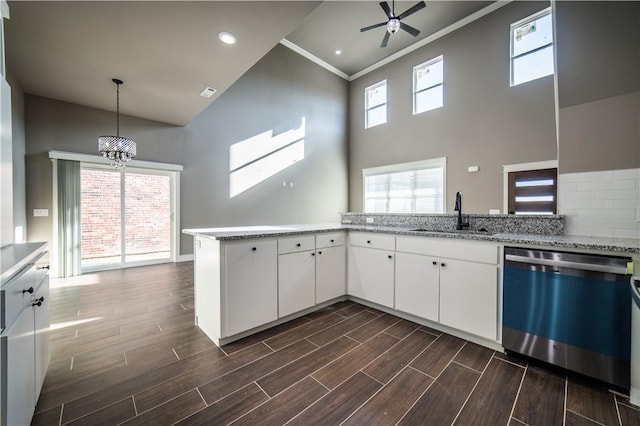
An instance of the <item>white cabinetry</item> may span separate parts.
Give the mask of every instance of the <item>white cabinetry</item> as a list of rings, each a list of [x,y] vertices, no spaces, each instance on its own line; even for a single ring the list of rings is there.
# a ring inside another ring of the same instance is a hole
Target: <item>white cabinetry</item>
[[[397,238],[396,281],[396,309],[424,318],[429,319],[450,327],[495,341],[497,337],[498,299],[498,246],[491,243],[433,238],[401,236]]]
[[[313,306],[315,302],[315,272],[316,268],[315,251],[315,236],[297,236],[278,240],[278,313],[280,318]]]
[[[395,291],[395,309],[436,322],[439,321],[440,276],[439,261],[434,257],[410,253],[398,252],[396,256]]]
[[[346,258],[344,245],[345,243],[345,233],[328,233],[316,235],[316,292],[315,303],[319,304],[345,295],[346,291]]]
[[[234,335],[276,320],[278,316],[277,267],[277,241],[273,239],[258,239],[224,242],[201,236],[195,238],[195,280],[196,324],[218,345],[222,338]]]
[[[348,265],[348,294],[374,303],[393,308],[394,302],[395,236],[372,233],[350,233],[349,238]]]
[[[0,425],[25,425],[30,423],[48,366],[50,358],[49,343],[49,295],[48,256],[44,250],[45,244],[32,244],[18,245],[14,251],[11,247],[3,248],[3,260],[12,256],[5,257],[4,249],[15,253],[26,252],[30,260],[25,261],[23,266],[14,273],[8,274],[6,281],[3,270],[3,280],[0,292],[0,361],[0,398],[2,402],[0,413]],[[29,248],[36,246],[35,251]]]
[[[445,325],[496,341],[497,337],[498,292],[497,287],[497,266],[493,265],[450,259],[443,259],[440,270],[440,322]]]

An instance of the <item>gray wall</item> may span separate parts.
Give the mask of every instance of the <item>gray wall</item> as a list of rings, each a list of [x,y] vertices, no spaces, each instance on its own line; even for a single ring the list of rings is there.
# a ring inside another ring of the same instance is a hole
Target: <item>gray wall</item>
[[[465,211],[471,213],[487,213],[490,208],[503,209],[503,165],[557,159],[553,75],[514,87],[509,87],[509,48],[510,24],[548,7],[549,2],[515,2],[352,82],[350,88],[350,211],[362,211],[362,169],[371,167],[447,156],[447,211],[452,212],[455,191],[462,191]],[[440,55],[444,55],[444,107],[417,115],[412,116],[412,67]],[[388,87],[388,123],[364,130],[364,88],[386,78]],[[479,165],[480,173],[468,173],[467,168],[472,165]]]
[[[561,1],[556,5],[559,115],[559,168],[561,173],[638,168],[640,162],[640,2],[587,2]]]
[[[305,223],[339,221],[338,213],[347,210],[347,115],[348,83],[284,47],[278,45],[186,127],[177,127],[121,115],[121,133],[135,140],[138,146],[137,159],[181,164],[185,167],[181,177],[181,228],[253,224]],[[52,149],[82,153],[96,154],[98,135],[112,133],[115,117],[112,113],[34,96],[26,95],[26,111],[28,208],[51,208],[51,166],[44,153]],[[303,115],[306,119],[305,159],[234,198],[229,199],[229,146],[246,138],[270,129],[276,134],[298,126]],[[50,218],[29,218],[29,240],[49,239],[51,232]],[[181,239],[181,254],[192,253],[192,238],[184,235]],[[282,181],[295,183],[293,187],[282,188]],[[126,102],[126,90],[121,95],[121,102]]]

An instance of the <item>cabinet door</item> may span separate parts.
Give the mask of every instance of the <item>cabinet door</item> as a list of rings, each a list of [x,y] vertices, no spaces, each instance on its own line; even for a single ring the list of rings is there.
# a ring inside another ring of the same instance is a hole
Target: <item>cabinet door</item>
[[[421,255],[406,253],[397,253],[395,271],[395,309],[415,315],[435,322],[439,321],[439,262],[437,258]]]
[[[315,251],[306,251],[297,253],[278,255],[278,304],[279,316],[280,318],[313,306],[315,302]]]
[[[50,336],[49,338],[50,316],[49,283],[49,279],[47,276],[38,289],[35,294],[36,299],[43,299],[40,306],[34,306],[35,323],[35,379],[36,393],[35,398],[37,402],[46,374],[50,360]]]
[[[318,249],[316,253],[316,289],[315,302],[320,303],[345,295],[346,289],[345,283],[346,277],[346,267],[345,250],[343,246],[338,247],[331,247]]]
[[[348,294],[385,306],[390,307],[394,307],[394,252],[390,251],[371,249],[365,247],[349,246],[348,260],[349,264],[348,269]]]
[[[6,393],[6,406],[1,407],[3,411],[2,419],[6,425],[29,425],[35,408],[35,401],[34,344],[34,317],[33,308],[29,306],[23,310],[10,328],[1,336],[3,355],[6,354],[4,361],[8,367],[6,371],[6,377],[2,377],[2,391]]]
[[[492,340],[497,340],[497,266],[493,265],[447,259],[442,259],[440,270],[440,323]]]
[[[226,336],[230,336],[267,323],[276,320],[278,316],[277,305],[278,301],[277,290],[277,242],[273,240],[257,240],[247,243],[229,245],[225,247],[225,310]]]

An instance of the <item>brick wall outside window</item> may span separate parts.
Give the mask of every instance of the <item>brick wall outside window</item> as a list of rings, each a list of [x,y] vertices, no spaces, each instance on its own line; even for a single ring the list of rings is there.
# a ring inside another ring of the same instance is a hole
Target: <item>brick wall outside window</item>
[[[151,175],[125,172],[125,246],[127,256],[170,251],[170,178],[166,176]],[[121,188],[119,172],[88,169],[81,169],[81,215],[82,237],[82,259],[108,258],[120,256],[121,246]]]

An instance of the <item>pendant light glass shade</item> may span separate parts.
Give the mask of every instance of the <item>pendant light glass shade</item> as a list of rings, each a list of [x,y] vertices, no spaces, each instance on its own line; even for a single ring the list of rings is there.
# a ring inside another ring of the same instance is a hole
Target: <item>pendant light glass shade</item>
[[[98,137],[98,150],[102,153],[104,157],[110,160],[112,165],[117,168],[124,168],[126,163],[132,158],[136,156],[136,143],[131,139],[119,136],[119,86],[124,82],[118,79],[111,79],[116,84],[117,92],[117,109],[116,113],[117,121],[116,135],[106,135]]]

